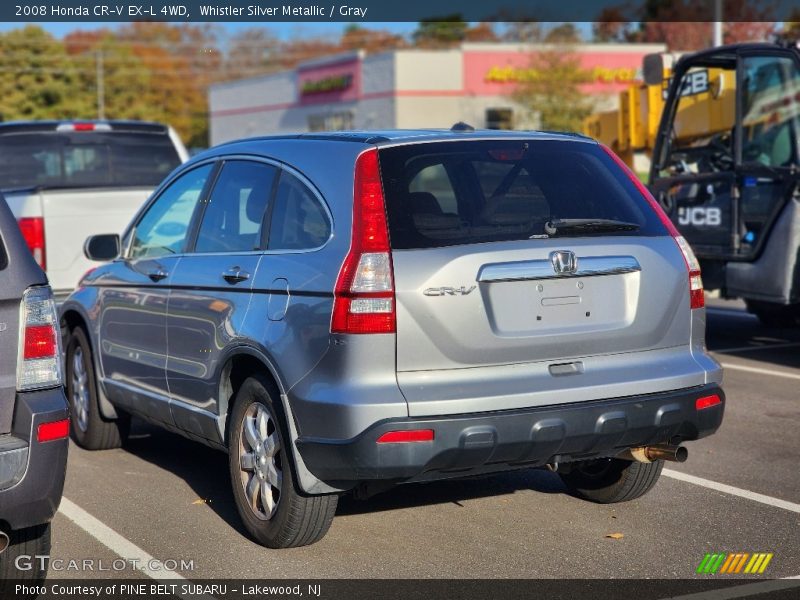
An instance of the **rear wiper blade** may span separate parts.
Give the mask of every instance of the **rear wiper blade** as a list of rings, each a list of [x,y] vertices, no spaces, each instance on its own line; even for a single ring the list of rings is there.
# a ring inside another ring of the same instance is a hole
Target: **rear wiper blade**
[[[574,218],[572,219],[554,219],[547,222],[544,226],[545,233],[549,235],[555,235],[561,231],[568,231],[568,230],[589,232],[594,231],[630,231],[639,229],[640,225],[636,223],[607,219]]]

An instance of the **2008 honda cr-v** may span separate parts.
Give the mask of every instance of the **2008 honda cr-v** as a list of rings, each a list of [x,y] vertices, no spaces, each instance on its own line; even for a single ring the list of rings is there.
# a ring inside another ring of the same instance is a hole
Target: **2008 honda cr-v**
[[[596,502],[619,502],[639,497],[654,486],[665,460],[684,460],[687,450],[680,443],[712,434],[721,423],[724,405],[720,366],[705,352],[703,288],[697,260],[644,187],[610,151],[588,138],[544,132],[389,131],[307,134],[250,139],[217,146],[177,169],[154,193],[123,236],[94,236],[85,245],[89,258],[113,260],[89,273],[63,307],[63,324],[68,333],[66,367],[74,439],[85,448],[110,448],[124,441],[131,414],[228,452],[235,501],[246,527],[258,541],[270,547],[300,546],[318,541],[329,528],[340,492],[377,490],[388,485],[550,465],[574,492]]]

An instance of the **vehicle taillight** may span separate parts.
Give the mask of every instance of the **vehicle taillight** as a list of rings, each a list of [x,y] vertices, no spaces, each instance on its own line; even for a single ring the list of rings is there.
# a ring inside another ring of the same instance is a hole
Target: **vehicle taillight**
[[[62,382],[60,347],[60,340],[56,310],[50,289],[46,287],[31,287],[24,293],[20,313],[20,344],[17,368],[17,389],[21,391],[60,386]]]
[[[395,297],[392,265],[384,199],[380,175],[377,148],[361,153],[355,164],[354,199],[351,246],[339,273],[336,284],[331,327],[331,333],[365,334],[374,333],[393,333],[396,329]]]
[[[690,246],[676,228],[668,216],[647,188],[623,161],[608,147],[601,145],[603,149],[617,164],[626,174],[642,195],[648,202],[680,249],[687,267],[690,293],[690,309],[704,308],[704,291],[699,262],[693,252]]]
[[[45,241],[44,219],[40,217],[25,217],[18,220],[18,224],[22,233],[23,237],[35,260],[40,267],[46,270]]]

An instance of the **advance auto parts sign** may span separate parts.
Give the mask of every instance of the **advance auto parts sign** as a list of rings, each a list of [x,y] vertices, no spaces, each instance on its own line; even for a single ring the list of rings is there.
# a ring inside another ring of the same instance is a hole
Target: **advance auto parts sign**
[[[346,90],[352,87],[353,83],[353,76],[351,72],[346,74],[334,75],[316,79],[307,80],[303,82],[300,90],[301,96],[306,96],[334,92],[338,92]]]

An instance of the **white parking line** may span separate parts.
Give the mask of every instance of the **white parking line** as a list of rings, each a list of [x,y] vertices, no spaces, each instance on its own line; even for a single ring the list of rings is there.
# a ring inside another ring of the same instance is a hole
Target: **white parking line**
[[[663,469],[663,474],[674,479],[690,483],[727,494],[736,496],[771,506],[797,513],[800,513],[800,504],[795,503],[724,484],[702,478],[670,469]]]
[[[154,570],[149,567],[162,564],[151,555],[131,542],[65,497],[62,497],[59,512],[102,544],[127,561],[134,561],[137,569],[151,578],[156,579],[186,580],[186,578],[174,571],[163,569]]]
[[[800,380],[800,374],[792,373],[785,371],[740,365],[726,362],[722,362],[721,365],[726,369],[734,370],[765,375],[776,376],[791,379]]]

